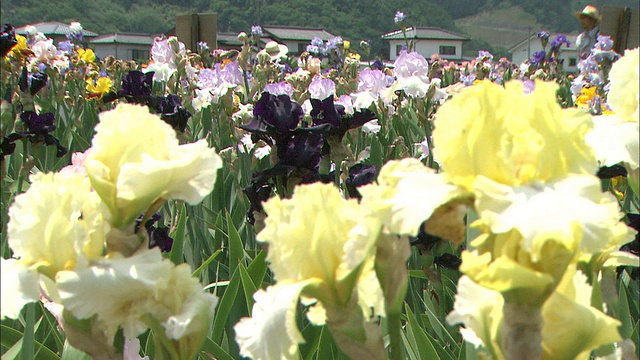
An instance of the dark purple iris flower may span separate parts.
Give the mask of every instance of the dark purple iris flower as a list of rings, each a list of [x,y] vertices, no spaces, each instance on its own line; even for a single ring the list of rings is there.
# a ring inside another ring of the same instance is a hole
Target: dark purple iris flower
[[[253,111],[254,115],[252,119],[249,123],[240,125],[239,127],[250,132],[268,134],[277,139],[287,135],[298,127],[300,121],[304,115],[304,111],[300,105],[291,100],[287,94],[275,95],[264,91],[256,104]]]
[[[371,65],[371,68],[374,69],[383,70],[385,67],[382,61],[378,59],[375,59]]]
[[[39,115],[32,111],[26,111],[20,114],[20,118],[25,125],[27,130],[23,132],[18,132],[12,133],[6,136],[0,145],[1,153],[0,159],[4,159],[4,156],[12,154],[15,150],[15,141],[22,139],[27,139],[33,143],[43,143],[48,146],[55,146],[57,150],[56,157],[63,157],[67,152],[67,148],[61,145],[59,140],[51,134],[56,128],[54,123],[55,118],[53,113],[44,113]]]
[[[628,243],[624,245],[620,248],[621,251],[625,251],[640,257],[640,215],[631,213],[626,215],[628,221],[628,225],[632,228],[639,232],[636,234],[635,239]],[[630,277],[634,280],[638,280],[640,277],[640,270],[636,267],[628,268],[630,272]],[[620,275],[624,268],[622,267],[618,267],[617,270],[618,275]]]
[[[153,84],[153,80],[154,72],[144,73],[136,70],[132,70],[122,77],[122,90],[119,95],[132,98],[133,102],[140,103],[144,103],[147,98],[151,95]]]
[[[191,113],[182,105],[180,99],[177,95],[171,94],[168,96],[151,100],[151,102],[155,103],[153,107],[160,115],[162,119],[173,127],[176,131],[184,133],[186,129],[188,119],[191,117]]]
[[[607,166],[600,167],[596,175],[601,179],[610,179],[619,176],[627,177],[628,173],[626,169],[626,168],[621,165],[617,164],[610,167],[605,167]]]
[[[349,176],[345,182],[349,196],[352,198],[356,198],[360,199],[362,197],[356,188],[373,182],[376,177],[377,172],[377,168],[373,165],[359,163],[350,167],[349,172]]]
[[[22,70],[18,83],[19,87],[22,92],[29,92],[33,96],[43,88],[46,86],[48,78],[47,74],[43,72],[38,72],[31,74],[28,73],[26,65]]]
[[[163,252],[170,252],[172,248],[173,243],[173,239],[169,235],[167,227],[152,227],[148,229],[147,228],[149,236],[149,248],[152,248],[156,246]]]
[[[434,263],[439,266],[451,270],[458,270],[462,262],[461,258],[449,253],[445,253],[441,255],[434,258]]]
[[[247,212],[247,220],[252,226],[255,222],[254,212],[263,212],[262,202],[267,201],[271,196],[272,190],[272,186],[266,182],[268,179],[261,173],[257,173],[252,180],[251,184],[243,189],[243,192],[250,202],[250,206]]]
[[[173,239],[169,235],[167,227],[153,226],[162,218],[160,214],[156,213],[146,220],[144,226],[147,231],[149,238],[149,248],[158,247],[163,252],[170,252],[172,248],[173,243]],[[137,220],[136,218],[135,232],[137,232],[144,217],[142,214]]]
[[[322,135],[311,132],[299,132],[288,138],[279,142],[277,148],[277,153],[279,160],[279,165],[291,166],[310,170],[316,172],[321,157],[324,141]]]
[[[39,115],[32,111],[25,111],[20,115],[21,119],[27,127],[28,131],[27,133],[37,135],[44,135],[48,134],[52,132],[56,129],[54,122],[55,119],[54,114],[49,112]]]
[[[313,121],[313,125],[319,129],[324,125],[329,125],[328,130],[328,134],[332,134],[336,135],[340,141],[348,130],[360,127],[367,122],[373,120],[376,116],[374,112],[368,109],[362,109],[349,116],[346,115],[344,106],[338,104],[334,104],[334,98],[330,96],[321,101],[317,99],[311,99],[312,110],[310,114]]]
[[[345,114],[344,107],[340,105],[336,106],[334,103],[334,96],[330,96],[323,100],[313,99],[310,100],[312,107],[311,113],[310,114],[313,120],[313,124],[316,125],[329,124],[336,128],[341,126],[341,120]]]
[[[18,44],[18,42],[15,36],[15,29],[12,25],[8,24],[3,24],[0,33],[0,57],[4,57],[14,46]]]

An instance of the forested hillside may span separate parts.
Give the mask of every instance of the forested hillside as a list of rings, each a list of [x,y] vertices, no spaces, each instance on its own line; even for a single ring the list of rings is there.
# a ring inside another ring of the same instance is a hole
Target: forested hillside
[[[372,40],[373,53],[382,51],[381,34],[398,29],[392,18],[398,9],[408,15],[407,24],[412,25],[435,26],[464,33],[469,29],[456,26],[456,20],[483,12],[518,5],[526,12],[532,15],[537,23],[544,24],[546,30],[564,32],[578,31],[578,22],[573,20],[572,12],[582,9],[588,0],[451,0],[443,1],[423,0],[419,1],[407,0],[390,1],[386,0],[280,0],[276,1],[254,0],[96,0],[90,1],[80,0],[1,0],[2,23],[10,23],[16,26],[42,21],[80,21],[86,29],[100,33],[123,31],[159,33],[169,31],[174,25],[176,15],[197,12],[218,12],[218,30],[224,32],[247,31],[253,25],[284,25],[320,27],[355,42],[364,39]],[[637,0],[607,0],[605,5],[620,6],[637,6]],[[484,42],[476,40],[469,47],[488,46]],[[604,0],[592,1],[601,7]],[[474,33],[467,33],[470,37],[474,38]]]

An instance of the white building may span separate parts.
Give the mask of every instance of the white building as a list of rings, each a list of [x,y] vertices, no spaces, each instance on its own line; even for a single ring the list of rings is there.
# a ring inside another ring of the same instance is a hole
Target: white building
[[[532,58],[534,53],[543,50],[542,43],[538,38],[536,33],[509,48],[508,51],[512,56],[512,62],[516,64],[520,64],[526,60]],[[571,72],[577,72],[577,62],[579,61],[577,51],[575,46],[576,42],[577,34],[570,34],[565,36],[570,43],[568,48],[565,43],[561,47],[560,55],[559,57],[562,61],[564,71]],[[549,43],[546,47],[547,53],[550,49],[550,43],[555,39],[558,34],[551,34],[549,38]]]
[[[413,50],[428,59],[434,54],[438,54],[440,58],[451,60],[462,60],[463,43],[471,39],[461,34],[433,27],[408,27],[406,30],[406,39],[413,43]],[[403,46],[406,46],[405,36],[401,30],[382,35],[382,39],[388,41],[390,46],[389,60],[394,61],[399,54]]]
[[[54,40],[54,45],[57,45],[59,42],[68,40],[67,35],[71,33],[70,25],[60,22],[52,21],[47,22],[43,22],[32,24],[30,25],[35,27],[38,32],[42,32],[45,36]],[[94,32],[83,29],[82,32],[84,38],[88,41],[98,36],[98,34]],[[26,30],[29,25],[19,27],[14,31],[18,34],[25,36],[26,34]]]
[[[99,36],[91,40],[90,43],[97,57],[104,58],[111,55],[117,59],[128,60],[147,61],[150,57],[150,51],[155,37],[161,35],[131,33],[114,33]]]
[[[307,47],[315,37],[321,38],[324,42],[335,37],[336,36],[325,30],[316,28],[310,28],[288,27],[280,26],[266,25],[262,27],[263,33],[263,37],[262,39],[265,43],[270,40],[274,40],[288,47],[290,55],[298,55],[306,50]]]

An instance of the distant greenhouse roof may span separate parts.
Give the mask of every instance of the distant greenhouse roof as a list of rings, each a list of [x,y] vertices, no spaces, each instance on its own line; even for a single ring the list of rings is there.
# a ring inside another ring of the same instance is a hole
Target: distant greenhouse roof
[[[44,35],[60,35],[67,36],[70,32],[70,25],[65,23],[57,22],[39,22],[41,23],[29,24],[36,28],[38,32],[42,32]],[[83,37],[97,37],[99,34],[83,29]],[[26,28],[30,25],[27,25],[16,28],[16,33],[23,35],[27,34],[26,33]]]
[[[133,33],[122,33],[113,33],[99,36],[91,40],[91,44],[117,43],[124,44],[147,45],[152,46],[155,37],[160,35],[147,34]]]
[[[463,41],[470,40],[470,38],[464,35],[434,27],[408,27],[406,30],[406,36],[409,39],[417,39],[452,40],[459,40]],[[401,30],[398,30],[393,32],[382,35],[382,39],[387,40],[403,40],[405,36]]]
[[[311,41],[314,37],[318,37],[325,41],[335,37],[336,36],[325,30],[317,28],[284,27],[282,26],[272,26],[269,25],[261,27],[266,34],[264,36],[270,36],[280,40],[298,40]]]

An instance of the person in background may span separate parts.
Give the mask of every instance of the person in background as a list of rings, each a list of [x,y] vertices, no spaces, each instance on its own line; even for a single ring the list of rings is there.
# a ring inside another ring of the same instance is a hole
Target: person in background
[[[575,12],[575,16],[579,21],[581,26],[584,30],[578,37],[576,41],[577,52],[581,59],[584,59],[590,55],[592,49],[596,43],[599,30],[599,26],[601,22],[601,17],[597,8],[592,5],[588,5],[580,12]]]

